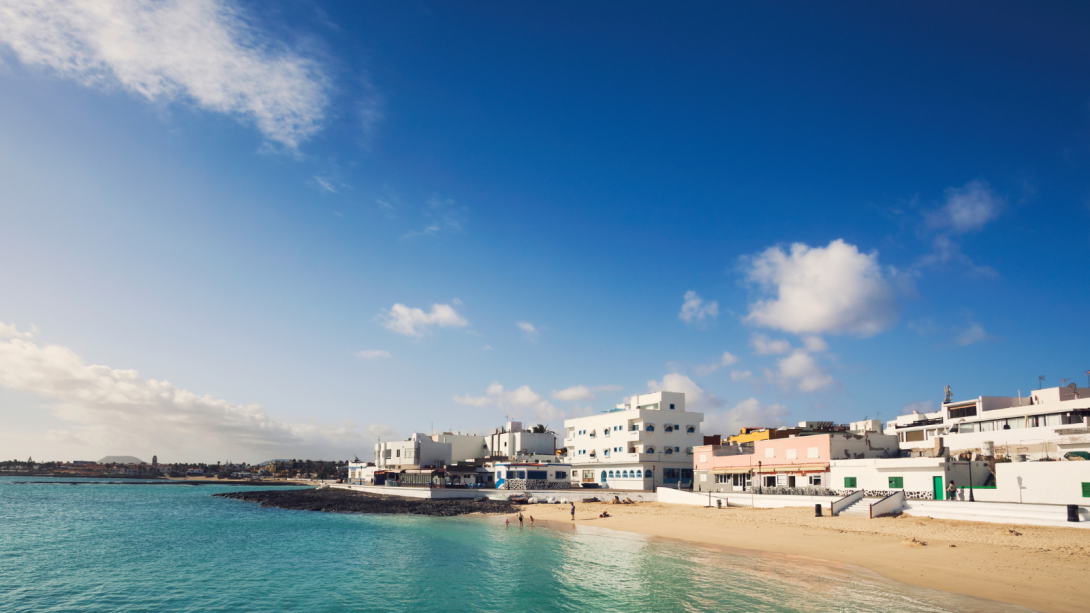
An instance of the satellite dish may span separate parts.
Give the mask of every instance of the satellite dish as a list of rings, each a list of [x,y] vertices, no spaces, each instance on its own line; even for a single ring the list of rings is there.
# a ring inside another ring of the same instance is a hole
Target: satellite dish
[[[1077,388],[1077,384],[1073,382],[1067,385],[1067,387],[1072,390],[1078,389]]]

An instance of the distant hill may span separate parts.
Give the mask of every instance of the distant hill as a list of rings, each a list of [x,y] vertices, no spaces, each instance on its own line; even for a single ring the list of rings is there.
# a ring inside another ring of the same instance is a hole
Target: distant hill
[[[144,462],[138,458],[131,456],[106,456],[98,461],[99,464],[140,464]]]

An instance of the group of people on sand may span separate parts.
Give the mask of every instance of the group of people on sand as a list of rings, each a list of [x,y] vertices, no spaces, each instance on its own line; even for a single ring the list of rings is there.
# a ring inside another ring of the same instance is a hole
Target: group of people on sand
[[[569,502],[570,506],[570,512],[572,521],[575,521],[575,510],[576,508],[574,502]],[[520,527],[523,527],[524,523],[524,517],[521,511],[518,511],[517,517]],[[605,511],[599,515],[599,518],[608,518],[612,516],[607,511]],[[534,525],[534,520],[533,516],[529,516],[531,527]],[[509,526],[511,523],[511,519],[507,518],[504,525]]]

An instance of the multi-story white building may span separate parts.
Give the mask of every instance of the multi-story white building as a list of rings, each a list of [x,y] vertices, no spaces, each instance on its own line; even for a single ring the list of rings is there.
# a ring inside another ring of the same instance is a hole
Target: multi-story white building
[[[540,432],[524,429],[521,422],[510,421],[506,423],[504,427],[496,428],[494,432],[486,437],[486,445],[489,456],[504,456],[508,457],[541,455],[552,457],[556,452],[557,433],[545,431],[544,427],[539,428]]]
[[[886,423],[885,433],[898,435],[901,449],[921,455],[959,454],[965,452],[979,453],[984,456],[1001,455],[1018,459],[1023,456],[1033,459],[1062,456],[1071,451],[1090,451],[1090,389],[1073,385],[1031,391],[1027,397],[981,397],[965,401],[953,401],[949,394],[938,411],[926,413],[913,412]]]
[[[601,414],[565,420],[566,435],[564,441],[567,459],[572,465],[572,487],[598,487],[620,489],[646,490],[658,485],[676,485],[679,481],[691,483],[693,471],[693,447],[704,444],[699,424],[703,421],[703,413],[686,411],[684,393],[658,392],[634,396],[614,409]]]
[[[487,452],[486,438],[481,436],[446,433],[429,435],[422,433],[415,433],[410,437],[402,441],[379,443],[375,445],[375,463],[378,470],[419,468],[427,466],[438,468],[454,462],[482,458]]]

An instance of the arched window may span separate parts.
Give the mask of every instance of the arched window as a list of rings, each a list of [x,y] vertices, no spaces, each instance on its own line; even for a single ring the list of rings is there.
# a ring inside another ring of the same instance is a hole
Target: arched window
[[[667,447],[665,451],[666,454],[672,454],[673,452],[673,448],[669,447]]]
[[[690,425],[686,428],[686,432],[689,433],[695,433],[695,427]]]
[[[637,478],[640,478],[641,476],[641,472],[638,468],[635,472],[634,476]]]
[[[608,476],[609,478],[613,478],[613,471],[611,470],[609,471],[608,472]]]
[[[649,469],[644,472],[644,478],[650,479],[653,478],[653,470]]]
[[[628,478],[628,472],[629,471],[626,470],[622,471],[622,478]]]
[[[645,431],[649,432],[653,432],[655,431],[655,427],[653,424],[649,424],[645,427]]]
[[[600,479],[602,483],[605,483],[607,478],[607,474],[605,470],[601,471],[601,475]]]
[[[647,447],[645,453],[653,453],[655,452],[655,448],[653,447]]]
[[[665,427],[665,432],[671,432],[673,431],[673,427],[671,425],[667,424]]]

